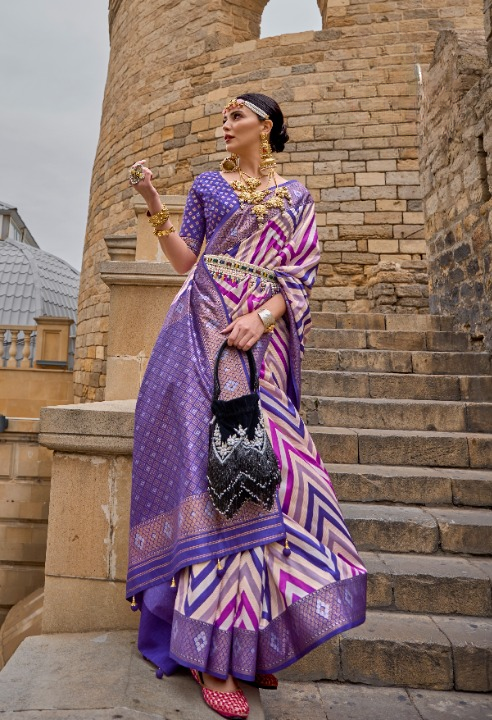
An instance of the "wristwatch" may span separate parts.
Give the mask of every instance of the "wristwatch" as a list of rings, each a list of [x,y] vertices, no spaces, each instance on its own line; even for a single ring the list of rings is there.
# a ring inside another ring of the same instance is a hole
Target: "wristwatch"
[[[258,311],[258,314],[265,328],[265,331],[271,333],[274,331],[275,325],[275,318],[269,310],[265,308]]]

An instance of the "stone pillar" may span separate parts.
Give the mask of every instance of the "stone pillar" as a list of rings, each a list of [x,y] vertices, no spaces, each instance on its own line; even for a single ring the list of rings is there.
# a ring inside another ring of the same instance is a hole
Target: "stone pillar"
[[[168,309],[177,291],[183,282],[184,276],[177,274],[167,260],[147,220],[145,203],[135,200],[134,207],[137,217],[137,231],[136,242],[132,244],[135,255],[131,261],[131,248],[124,249],[128,244],[128,239],[112,237],[106,239],[110,260],[100,264],[101,278],[110,289],[110,302],[107,359],[106,400],[115,400],[136,398],[149,357]],[[161,199],[171,211],[171,222],[179,228],[185,201],[184,196],[166,196]]]
[[[35,319],[37,326],[37,336],[34,362],[36,367],[44,367],[51,366],[53,367],[68,366],[68,352],[70,327],[73,323],[72,318],[42,316]]]
[[[492,262],[492,211],[491,188],[492,116],[489,99],[492,88],[492,76],[483,33],[446,31],[439,35],[433,61],[426,75],[421,116],[421,140],[420,167],[424,200],[426,232],[429,251],[430,308],[432,313],[455,316],[455,329],[468,333],[479,343],[483,341],[486,348],[492,349],[492,282],[490,270]]]
[[[489,65],[492,65],[492,0],[484,0],[484,19],[485,35],[487,46],[487,51],[488,55]]]
[[[80,632],[103,629],[121,629],[137,627],[138,615],[132,612],[125,599],[131,470],[134,401],[121,401],[51,407],[42,409],[40,443],[54,450],[50,503],[43,617],[43,632]]]

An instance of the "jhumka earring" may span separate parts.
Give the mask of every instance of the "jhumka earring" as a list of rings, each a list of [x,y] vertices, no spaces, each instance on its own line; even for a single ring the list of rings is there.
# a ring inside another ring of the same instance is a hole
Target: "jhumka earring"
[[[220,164],[220,168],[222,172],[229,173],[237,172],[239,168],[239,161],[238,156],[233,153],[231,155],[225,158]]]
[[[261,145],[260,152],[261,155],[260,160],[260,171],[263,171],[263,174],[267,174],[273,171],[277,164],[275,159],[272,154],[272,149],[269,140],[269,134],[263,131],[260,135],[260,141]]]

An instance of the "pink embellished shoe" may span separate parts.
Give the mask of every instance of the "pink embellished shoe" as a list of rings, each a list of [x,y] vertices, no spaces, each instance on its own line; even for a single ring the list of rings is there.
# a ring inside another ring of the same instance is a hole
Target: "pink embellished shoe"
[[[250,682],[251,685],[260,689],[278,689],[278,679],[272,674],[256,674],[255,680]]]
[[[250,709],[246,698],[241,689],[231,692],[222,692],[209,689],[204,684],[202,673],[191,668],[191,673],[196,682],[201,686],[203,699],[209,707],[223,717],[232,720],[245,720],[248,716]]]

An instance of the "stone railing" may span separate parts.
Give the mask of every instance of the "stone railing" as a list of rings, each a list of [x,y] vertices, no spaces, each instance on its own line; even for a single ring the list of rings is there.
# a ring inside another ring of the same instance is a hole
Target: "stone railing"
[[[36,326],[20,326],[2,325],[0,329],[0,368],[6,367],[11,369],[22,368],[31,368],[33,363],[33,349],[35,345],[36,332],[37,330]]]
[[[56,405],[73,401],[73,379],[72,366],[74,337],[70,338],[70,328],[73,322],[70,318],[39,317],[35,319],[37,324],[33,326],[20,326],[4,325],[0,326],[0,413],[9,417],[39,419],[40,408],[46,405]]]
[[[68,369],[73,351],[70,345],[70,328],[74,321],[70,318],[44,316],[35,318],[36,325],[31,326],[11,325],[0,325],[0,368],[17,369],[43,368],[47,367]]]

